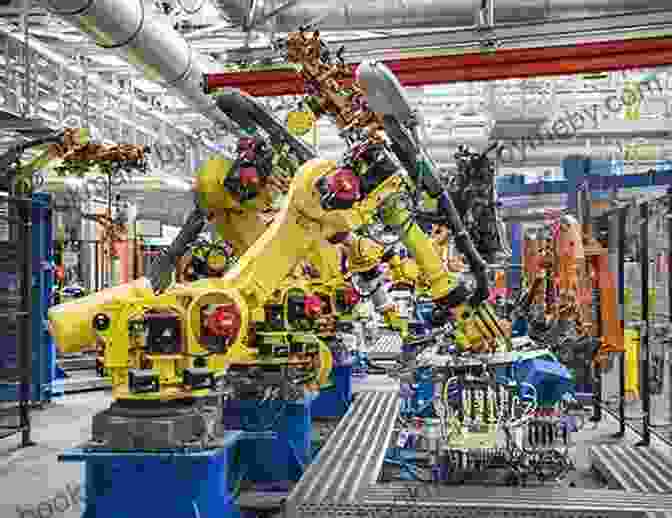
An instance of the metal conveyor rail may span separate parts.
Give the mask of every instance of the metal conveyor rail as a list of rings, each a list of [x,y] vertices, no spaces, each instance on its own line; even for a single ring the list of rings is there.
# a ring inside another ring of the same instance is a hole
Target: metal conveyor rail
[[[299,516],[304,512],[312,513],[311,509],[319,508],[321,504],[330,502],[349,503],[361,498],[361,493],[376,481],[382,469],[384,459],[399,411],[398,393],[390,392],[360,392],[348,412],[342,419],[334,432],[317,457],[291,492],[286,503],[286,516],[291,517]]]
[[[365,508],[376,509],[394,508],[404,512],[408,509],[426,509],[425,517],[433,516],[445,518],[472,518],[484,516],[495,518],[626,518],[655,518],[672,509],[672,495],[644,493],[633,493],[611,490],[593,490],[551,487],[531,488],[499,487],[495,490],[490,489],[485,497],[483,487],[467,486],[454,487],[446,486],[425,486],[424,490],[417,484],[417,492],[409,490],[409,484],[396,484],[375,485],[367,492],[362,500]],[[334,511],[324,507],[322,516],[329,516]],[[412,516],[424,516],[416,511]]]
[[[649,447],[639,447],[619,443],[597,445],[590,448],[589,452],[592,467],[604,477],[610,488],[633,493],[658,493],[672,496],[672,462],[667,458]],[[659,512],[646,512],[646,518],[672,518],[672,505],[669,509]]]
[[[397,334],[389,333],[385,333],[377,339],[375,343],[368,351],[368,355],[371,360],[396,360],[401,353],[402,347],[402,342],[401,337]]]
[[[592,467],[604,477],[611,489],[656,493],[672,493],[672,462],[648,447],[638,447],[618,443],[620,444],[604,444],[591,447],[589,451]]]

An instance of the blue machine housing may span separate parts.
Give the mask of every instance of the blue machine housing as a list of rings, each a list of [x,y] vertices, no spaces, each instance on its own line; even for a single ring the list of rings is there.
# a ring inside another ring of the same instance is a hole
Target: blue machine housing
[[[46,193],[37,193],[33,195],[32,210],[32,313],[31,317],[32,333],[32,367],[30,400],[37,403],[49,402],[56,394],[53,382],[56,375],[56,356],[55,346],[47,328],[47,313],[50,303],[53,286],[53,269],[52,216],[50,204],[51,196]],[[10,368],[15,365],[17,348],[16,336],[0,333],[0,365],[5,364]],[[15,384],[0,384],[0,401],[16,401],[19,395]]]
[[[290,401],[270,400],[266,401],[250,400],[230,400],[225,403],[223,410],[223,423],[226,429],[245,432],[233,449],[234,460],[230,467],[230,477],[234,480],[243,480],[258,484],[296,482],[302,477],[305,467],[311,462],[311,402],[307,400],[299,401]],[[272,438],[267,438],[270,432],[276,435]]]
[[[221,447],[207,450],[154,452],[134,451],[121,452],[81,448],[70,450],[60,455],[59,460],[69,462],[84,462],[84,469],[82,518],[145,518],[158,515],[164,518],[205,517],[239,518],[240,514],[234,498],[229,489],[228,471],[232,449],[241,436],[241,432],[232,431],[226,433]],[[268,462],[272,464],[274,459],[269,457]],[[150,493],[158,497],[149,498]]]
[[[523,362],[516,370],[517,381],[528,383],[536,388],[538,400],[541,406],[551,406],[561,401],[565,395],[569,394],[574,395],[575,391],[575,384],[571,373],[568,368],[556,361],[552,361],[540,359],[534,359]]]
[[[429,300],[425,301],[421,300],[416,303],[415,308],[414,315],[417,320],[414,324],[418,327],[411,332],[416,335],[425,335],[431,333],[432,329],[432,321],[435,305],[433,301]]]
[[[407,417],[431,417],[434,411],[433,402],[435,388],[433,380],[432,367],[418,367],[415,372],[414,384],[402,388],[402,401],[401,414]]]
[[[311,405],[311,416],[314,418],[333,418],[342,417],[350,407],[353,398],[352,393],[353,360],[348,364],[344,364],[333,368],[330,376],[332,382],[330,386],[320,388],[320,392]]]
[[[528,336],[529,332],[529,321],[525,318],[518,318],[513,322],[511,334],[512,338],[523,337]]]
[[[518,360],[506,367],[497,369],[497,382],[502,384],[513,381],[519,384],[527,383],[535,387],[539,404],[544,407],[552,406],[562,400],[568,394],[574,396],[576,391],[575,382],[569,369],[559,362],[549,353],[548,355]]]

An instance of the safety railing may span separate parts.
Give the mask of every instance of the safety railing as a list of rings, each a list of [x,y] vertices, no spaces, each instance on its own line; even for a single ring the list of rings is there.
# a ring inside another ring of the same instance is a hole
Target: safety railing
[[[610,252],[618,269],[617,276],[619,305],[625,338],[626,352],[613,359],[603,378],[603,406],[619,420],[619,436],[625,435],[627,428],[632,428],[642,436],[642,444],[650,445],[652,434],[672,445],[672,313],[670,303],[672,299],[672,278],[669,267],[672,259],[672,220],[669,216],[671,196],[667,195],[660,199],[622,207],[610,215]]]

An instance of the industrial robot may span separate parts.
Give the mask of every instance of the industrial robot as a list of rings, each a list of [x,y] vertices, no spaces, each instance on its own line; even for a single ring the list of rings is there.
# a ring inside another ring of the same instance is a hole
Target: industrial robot
[[[617,309],[616,285],[613,273],[609,271],[606,249],[590,238],[591,232],[583,230],[577,219],[573,215],[563,214],[546,231],[539,239],[528,239],[526,243],[525,264],[530,286],[514,309],[513,319],[519,322],[522,327],[529,327],[530,336],[539,342],[548,344],[569,361],[575,350],[582,355],[590,349],[594,365],[602,365],[611,353],[624,351],[623,337]],[[599,322],[593,317],[594,293],[599,296]],[[593,345],[585,345],[589,340]]]
[[[222,278],[206,279],[168,289],[166,272],[172,272],[177,260],[202,231],[207,219],[228,218],[230,213],[218,213],[209,197],[216,189],[196,188],[200,199],[179,235],[153,271],[149,280],[111,289],[73,304],[52,308],[49,315],[51,329],[59,347],[67,349],[70,338],[82,340],[81,325],[93,327],[94,338],[105,343],[105,366],[112,379],[114,403],[110,409],[94,417],[93,439],[110,447],[170,448],[207,440],[216,417],[205,412],[201,404],[213,393],[221,392],[221,382],[248,389],[257,386],[256,398],[273,386],[285,398],[300,397],[304,390],[317,390],[329,374],[332,360],[329,349],[312,331],[320,315],[310,294],[291,295],[283,306],[284,316],[268,302],[298,261],[327,242],[350,244],[353,229],[377,219],[400,236],[431,284],[431,295],[439,308],[456,306],[468,300],[476,307],[488,297],[486,266],[461,223],[449,194],[435,181],[433,195],[441,198],[442,211],[434,216],[449,225],[477,281],[474,292],[455,286],[452,275],[445,271],[427,235],[415,224],[414,189],[422,189],[415,174],[421,163],[431,178],[432,167],[413,132],[413,115],[393,74],[376,62],[360,66],[360,80],[367,85],[369,100],[383,116],[363,107],[357,117],[370,123],[352,123],[349,139],[352,145],[343,164],[314,158],[312,150],[289,136],[283,126],[250,98],[238,92],[226,92],[216,99],[221,109],[234,120],[252,122],[291,147],[304,163],[291,182],[285,206]],[[356,261],[350,255],[350,269],[367,272],[384,252],[378,247],[356,247]],[[209,182],[210,187],[226,179],[211,162]],[[248,193],[242,178],[228,190],[234,193],[240,184],[238,202]],[[225,170],[229,165],[216,158],[214,164]],[[287,321],[297,324],[288,330]]]
[[[245,195],[228,196],[239,204],[217,213],[224,183],[233,169],[231,160],[213,159],[197,181],[195,208],[175,242],[158,262],[148,279],[50,310],[50,327],[59,347],[80,343],[90,336],[105,344],[105,366],[113,381],[113,404],[93,418],[92,440],[85,453],[126,454],[131,450],[168,452],[169,463],[162,459],[161,472],[184,482],[184,472],[177,473],[177,452],[203,452],[220,444],[223,399],[297,401],[317,393],[326,383],[333,364],[333,353],[321,334],[326,305],[308,271],[289,278],[302,261],[313,265],[326,257],[319,252],[337,244],[348,251],[348,270],[357,275],[353,284],[359,288],[378,286],[379,264],[388,251],[385,245],[359,236],[355,230],[375,224],[398,237],[426,280],[437,327],[453,321],[457,307],[480,313],[489,295],[488,267],[465,228],[448,189],[436,175],[436,169],[417,135],[417,115],[410,108],[401,86],[388,68],[378,62],[362,62],[357,71],[357,82],[345,91],[338,80],[342,65],[331,63],[317,33],[290,34],[287,46],[289,61],[303,64],[302,73],[319,99],[317,108],[334,116],[348,146],[342,162],[318,159],[300,142],[295,149],[304,159],[291,180],[284,204],[269,224],[249,226],[262,231],[247,244],[239,245],[240,254],[224,275],[171,286],[168,274],[202,231],[207,220],[235,225],[234,213],[243,214]],[[441,418],[441,436],[457,450],[464,449],[465,440],[483,440],[479,435],[505,420],[512,426],[532,414],[539,399],[534,393],[493,390],[495,367],[484,369],[482,361],[475,359],[463,365],[447,362],[437,371],[443,381],[440,398],[430,403]],[[251,98],[231,89],[217,96],[218,107],[244,127],[255,125],[292,148],[294,144],[286,129]],[[458,284],[456,275],[445,267],[433,242],[419,223],[424,221],[448,226],[469,270],[472,284]],[[418,201],[424,191],[437,201],[435,211],[420,210]],[[455,473],[452,458],[434,459],[437,466]],[[325,284],[336,274],[319,272],[318,284]],[[565,393],[562,386],[551,395],[553,405]],[[456,384],[468,387],[453,398]],[[184,500],[199,512],[190,493]],[[94,478],[100,471],[97,466],[86,473]],[[96,504],[87,491],[87,508]]]

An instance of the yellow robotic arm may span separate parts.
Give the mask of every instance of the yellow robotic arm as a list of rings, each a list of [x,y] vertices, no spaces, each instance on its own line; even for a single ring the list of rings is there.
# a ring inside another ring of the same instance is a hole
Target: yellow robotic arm
[[[261,217],[261,210],[271,201],[271,194],[268,189],[261,189],[259,196],[243,205],[226,190],[224,183],[234,163],[231,159],[218,155],[210,158],[197,170],[194,187],[199,202],[207,211],[204,218],[194,217],[194,225],[197,230],[192,233],[195,238],[203,227],[206,218],[211,219],[220,235],[231,242],[236,255],[243,254],[268,227]],[[142,278],[123,285],[106,289],[83,298],[52,307],[49,311],[50,331],[59,350],[64,353],[75,352],[92,345],[96,342],[96,333],[91,322],[103,306],[117,300],[132,299],[146,299],[154,294],[155,286],[151,278]]]
[[[250,244],[235,266],[221,278],[206,279],[165,291],[182,308],[186,325],[186,353],[193,358],[208,353],[207,367],[217,369],[235,365],[282,365],[305,364],[307,358],[318,358],[322,374],[328,372],[329,354],[308,335],[300,341],[281,342],[265,341],[269,335],[254,333],[253,317],[273,296],[297,263],[328,241],[335,242],[339,236],[348,236],[352,230],[377,218],[388,228],[395,231],[429,281],[432,298],[440,304],[457,305],[465,300],[463,293],[455,300],[453,275],[444,269],[439,256],[430,239],[415,222],[415,209],[400,198],[399,193],[414,193],[385,143],[385,135],[378,116],[364,109],[356,118],[348,109],[351,103],[329,94],[344,129],[366,128],[367,139],[348,153],[348,162],[340,165],[332,161],[312,159],[302,165],[292,180],[286,203],[272,222],[257,239],[244,242],[240,236],[237,247],[241,249]],[[229,201],[223,198],[216,202],[200,203],[167,254],[167,264],[174,261],[185,247],[204,227],[203,210],[209,210],[211,219],[225,218],[225,211],[216,212]],[[227,114],[250,119],[263,129],[274,128],[282,136],[270,115],[240,94],[218,98],[218,105]],[[483,267],[449,197],[440,200],[439,206],[444,204],[459,248],[467,254],[473,271],[480,280]],[[240,216],[258,186],[247,171],[238,170],[236,178],[226,174],[224,186],[238,194],[239,207],[226,207],[227,214],[234,211]],[[129,294],[129,286],[113,295],[102,293],[82,306],[73,320],[90,325],[101,300],[108,297],[112,303]],[[314,301],[307,297],[305,301],[293,304],[293,311],[305,317],[315,315]],[[411,171],[420,164],[410,159],[418,153],[410,150],[394,153],[406,158],[405,170]],[[224,177],[226,162],[214,160],[204,167]],[[111,341],[114,337],[109,332],[116,324],[107,323],[108,327],[97,327],[97,337],[107,334]],[[159,300],[145,295],[142,307],[150,307]],[[146,280],[135,287],[142,298],[148,288]],[[245,218],[252,233],[262,230],[255,219],[250,223]],[[480,302],[485,287],[480,283],[475,302]],[[53,325],[58,319],[58,312],[54,311],[49,315]],[[416,178],[416,189],[425,188]],[[217,196],[215,186],[207,193]],[[190,379],[199,374],[188,370]],[[178,362],[183,360],[177,356],[169,361]],[[392,131],[402,131],[398,125],[392,127]],[[395,138],[398,145],[408,142]],[[129,349],[125,341],[118,346]]]

